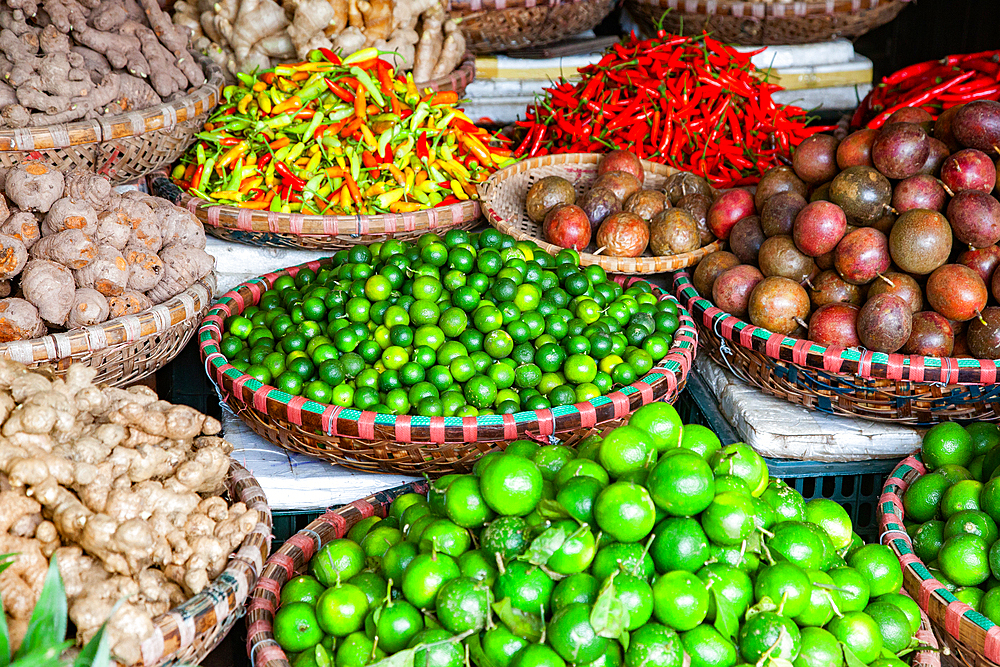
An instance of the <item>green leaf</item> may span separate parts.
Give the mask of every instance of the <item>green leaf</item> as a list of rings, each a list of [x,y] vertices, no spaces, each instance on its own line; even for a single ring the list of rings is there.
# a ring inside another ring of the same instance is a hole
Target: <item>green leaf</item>
[[[590,622],[597,635],[611,639],[616,639],[626,632],[630,621],[628,610],[618,596],[613,581],[613,574],[603,586],[597,598],[591,611]]]
[[[8,667],[10,660],[10,647],[9,630],[6,621],[6,617],[2,611],[3,607],[2,600],[2,596],[0,596],[0,667]]]
[[[57,559],[52,557],[46,576],[41,594],[33,612],[22,644],[15,657],[16,659],[58,644],[61,645],[66,636],[67,624],[67,603],[63,585],[57,564]]]
[[[630,644],[630,634],[627,632],[623,632],[621,636],[618,639],[622,646],[623,652],[627,652]]]
[[[466,643],[468,647],[472,664],[482,667],[498,667],[490,658],[485,655],[482,648],[480,636],[477,633],[467,638]]]
[[[413,667],[415,654],[416,649],[407,649],[393,654],[369,666],[370,667]]]
[[[853,651],[844,643],[840,641],[840,645],[843,651],[845,660],[846,667],[866,667],[866,663],[865,663],[855,655]]]
[[[13,553],[7,553],[3,554],[0,554],[0,573],[12,565],[17,555]]]
[[[559,550],[570,536],[570,534],[563,526],[553,526],[546,530],[533,540],[526,552],[518,558],[524,560],[536,565],[543,565],[547,563],[552,554]]]
[[[123,598],[115,604],[110,613],[107,620],[102,624],[97,634],[96,633],[82,650],[74,662],[72,667],[108,667],[110,663],[110,641],[106,632],[108,622],[127,599]]]
[[[745,618],[747,620],[760,613],[765,612],[778,612],[778,605],[773,602],[769,597],[765,596],[755,605],[749,608],[746,613]]]
[[[506,625],[511,632],[532,642],[536,642],[541,638],[543,627],[541,617],[513,608],[509,598],[505,598],[499,602],[493,603],[493,608],[502,622]]]
[[[550,519],[560,519],[569,518],[569,514],[563,506],[557,501],[550,499],[542,499],[539,503],[537,508],[539,513],[543,518]]]
[[[62,653],[76,643],[72,640],[68,640],[57,644],[54,644],[22,656],[11,663],[11,667],[63,667]]]
[[[334,667],[334,658],[328,649],[321,644],[317,644],[314,649],[314,658],[318,667]]]
[[[716,613],[716,617],[714,622],[714,626],[717,631],[725,637],[730,638],[735,638],[738,630],[738,618],[732,602],[722,595],[712,586],[711,593],[715,601]]]

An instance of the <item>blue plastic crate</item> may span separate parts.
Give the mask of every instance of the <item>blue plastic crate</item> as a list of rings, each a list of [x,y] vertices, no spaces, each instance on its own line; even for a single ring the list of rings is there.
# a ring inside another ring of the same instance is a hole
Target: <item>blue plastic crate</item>
[[[875,510],[883,484],[900,459],[887,459],[856,462],[821,462],[766,458],[770,475],[783,480],[802,494],[805,499],[826,498],[838,502],[850,514],[855,532],[868,541],[878,536]],[[709,427],[717,434],[724,445],[739,441],[739,435],[720,411],[713,395],[698,373],[692,372],[688,378],[686,388],[677,404],[678,410],[684,422],[700,424]]]

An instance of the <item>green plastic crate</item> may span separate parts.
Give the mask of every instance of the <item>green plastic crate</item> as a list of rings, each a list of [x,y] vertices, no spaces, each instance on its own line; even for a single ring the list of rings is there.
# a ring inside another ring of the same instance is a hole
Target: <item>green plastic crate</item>
[[[802,494],[805,499],[826,498],[838,502],[850,515],[855,532],[867,541],[877,538],[876,506],[884,482],[901,459],[885,459],[855,462],[824,462],[766,458],[770,475],[783,480]],[[683,422],[700,424],[709,427],[717,434],[724,445],[739,441],[739,435],[722,414],[711,391],[697,373],[691,373],[677,406]]]
[[[320,511],[305,511],[286,510],[272,512],[273,528],[273,537],[271,553],[275,553],[288,539],[324,513]]]

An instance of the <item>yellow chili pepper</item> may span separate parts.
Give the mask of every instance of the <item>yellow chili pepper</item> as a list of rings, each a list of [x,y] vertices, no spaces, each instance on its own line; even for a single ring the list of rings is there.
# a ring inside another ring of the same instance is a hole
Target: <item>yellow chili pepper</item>
[[[258,81],[254,83],[252,90],[256,92],[261,92],[267,89],[267,84],[263,81]]]
[[[450,186],[453,193],[458,199],[463,200],[468,200],[469,196],[463,188],[461,184],[455,179],[450,180]]]
[[[378,204],[380,208],[388,208],[400,200],[406,192],[401,188],[397,188],[383,193],[378,196]]]
[[[378,50],[374,46],[357,51],[344,59],[341,63],[345,66],[349,66],[353,64],[360,63],[378,57]]]
[[[225,153],[216,166],[217,170],[223,169],[236,160],[242,157],[245,153],[247,149],[247,143],[244,141],[241,142],[233,146]]]
[[[272,102],[270,96],[265,92],[261,92],[257,98],[258,104],[261,110],[265,114],[270,114],[272,109]]]
[[[239,191],[231,190],[221,190],[211,193],[210,196],[215,199],[229,200],[238,201],[242,199],[242,195]]]
[[[248,180],[240,187],[240,193],[246,194],[250,190],[257,187],[262,183],[263,179],[259,177]]]
[[[345,184],[340,191],[340,199],[341,207],[345,210],[352,210],[352,203],[350,193],[348,188]]]
[[[378,195],[382,194],[386,191],[383,182],[377,182],[368,188],[364,194],[365,198],[369,198]]]
[[[305,168],[309,172],[315,172],[321,160],[322,156],[317,152],[309,159]]]
[[[370,148],[375,149],[377,148],[378,143],[369,127],[363,124],[361,127],[362,136],[365,142]]]
[[[423,206],[417,202],[407,202],[397,201],[389,206],[389,210],[394,213],[401,213],[412,212],[420,209]]]
[[[254,99],[252,94],[248,93],[242,97],[237,105],[237,109],[240,114],[246,114],[248,110],[250,104]]]
[[[300,157],[305,149],[305,143],[299,142],[292,147],[284,159],[287,162],[293,162],[299,157]]]

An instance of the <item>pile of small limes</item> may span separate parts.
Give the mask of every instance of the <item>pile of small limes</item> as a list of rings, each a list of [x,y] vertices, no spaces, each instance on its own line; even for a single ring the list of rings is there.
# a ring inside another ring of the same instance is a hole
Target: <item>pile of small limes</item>
[[[472,474],[452,474],[433,481],[428,495],[406,494],[393,501],[385,518],[369,517],[353,525],[346,537],[326,544],[310,562],[311,575],[295,576],[282,588],[273,633],[296,666],[461,667],[469,663],[482,667],[681,667],[687,654],[691,667],[788,667],[902,667],[921,619],[917,604],[900,592],[903,572],[888,547],[862,544],[842,506],[825,498],[809,501],[783,482],[768,478],[765,461],[743,442],[723,447],[715,434],[703,426],[684,425],[671,405],[654,402],[635,411],[628,425],[582,442],[577,450],[521,440],[478,460]]]
[[[995,623],[1000,624],[1000,544],[997,525],[1000,520],[1000,426],[987,423],[977,423],[964,427],[956,423],[942,423],[927,430],[922,443],[922,459],[929,472],[915,480],[903,495],[904,522],[912,541],[914,553],[925,563],[930,571],[955,597],[971,606]]]
[[[608,279],[601,266],[580,267],[578,253],[565,249],[554,257],[535,246],[490,229],[477,234],[453,229],[444,235],[426,234],[413,244],[392,240],[337,252],[328,265],[279,277],[258,303],[227,319],[220,347],[224,356],[240,371],[292,395],[302,395],[317,402],[385,413],[464,417],[542,409],[590,400],[641,378],[667,355],[680,322],[675,301],[657,298],[645,281],[627,289]]]

